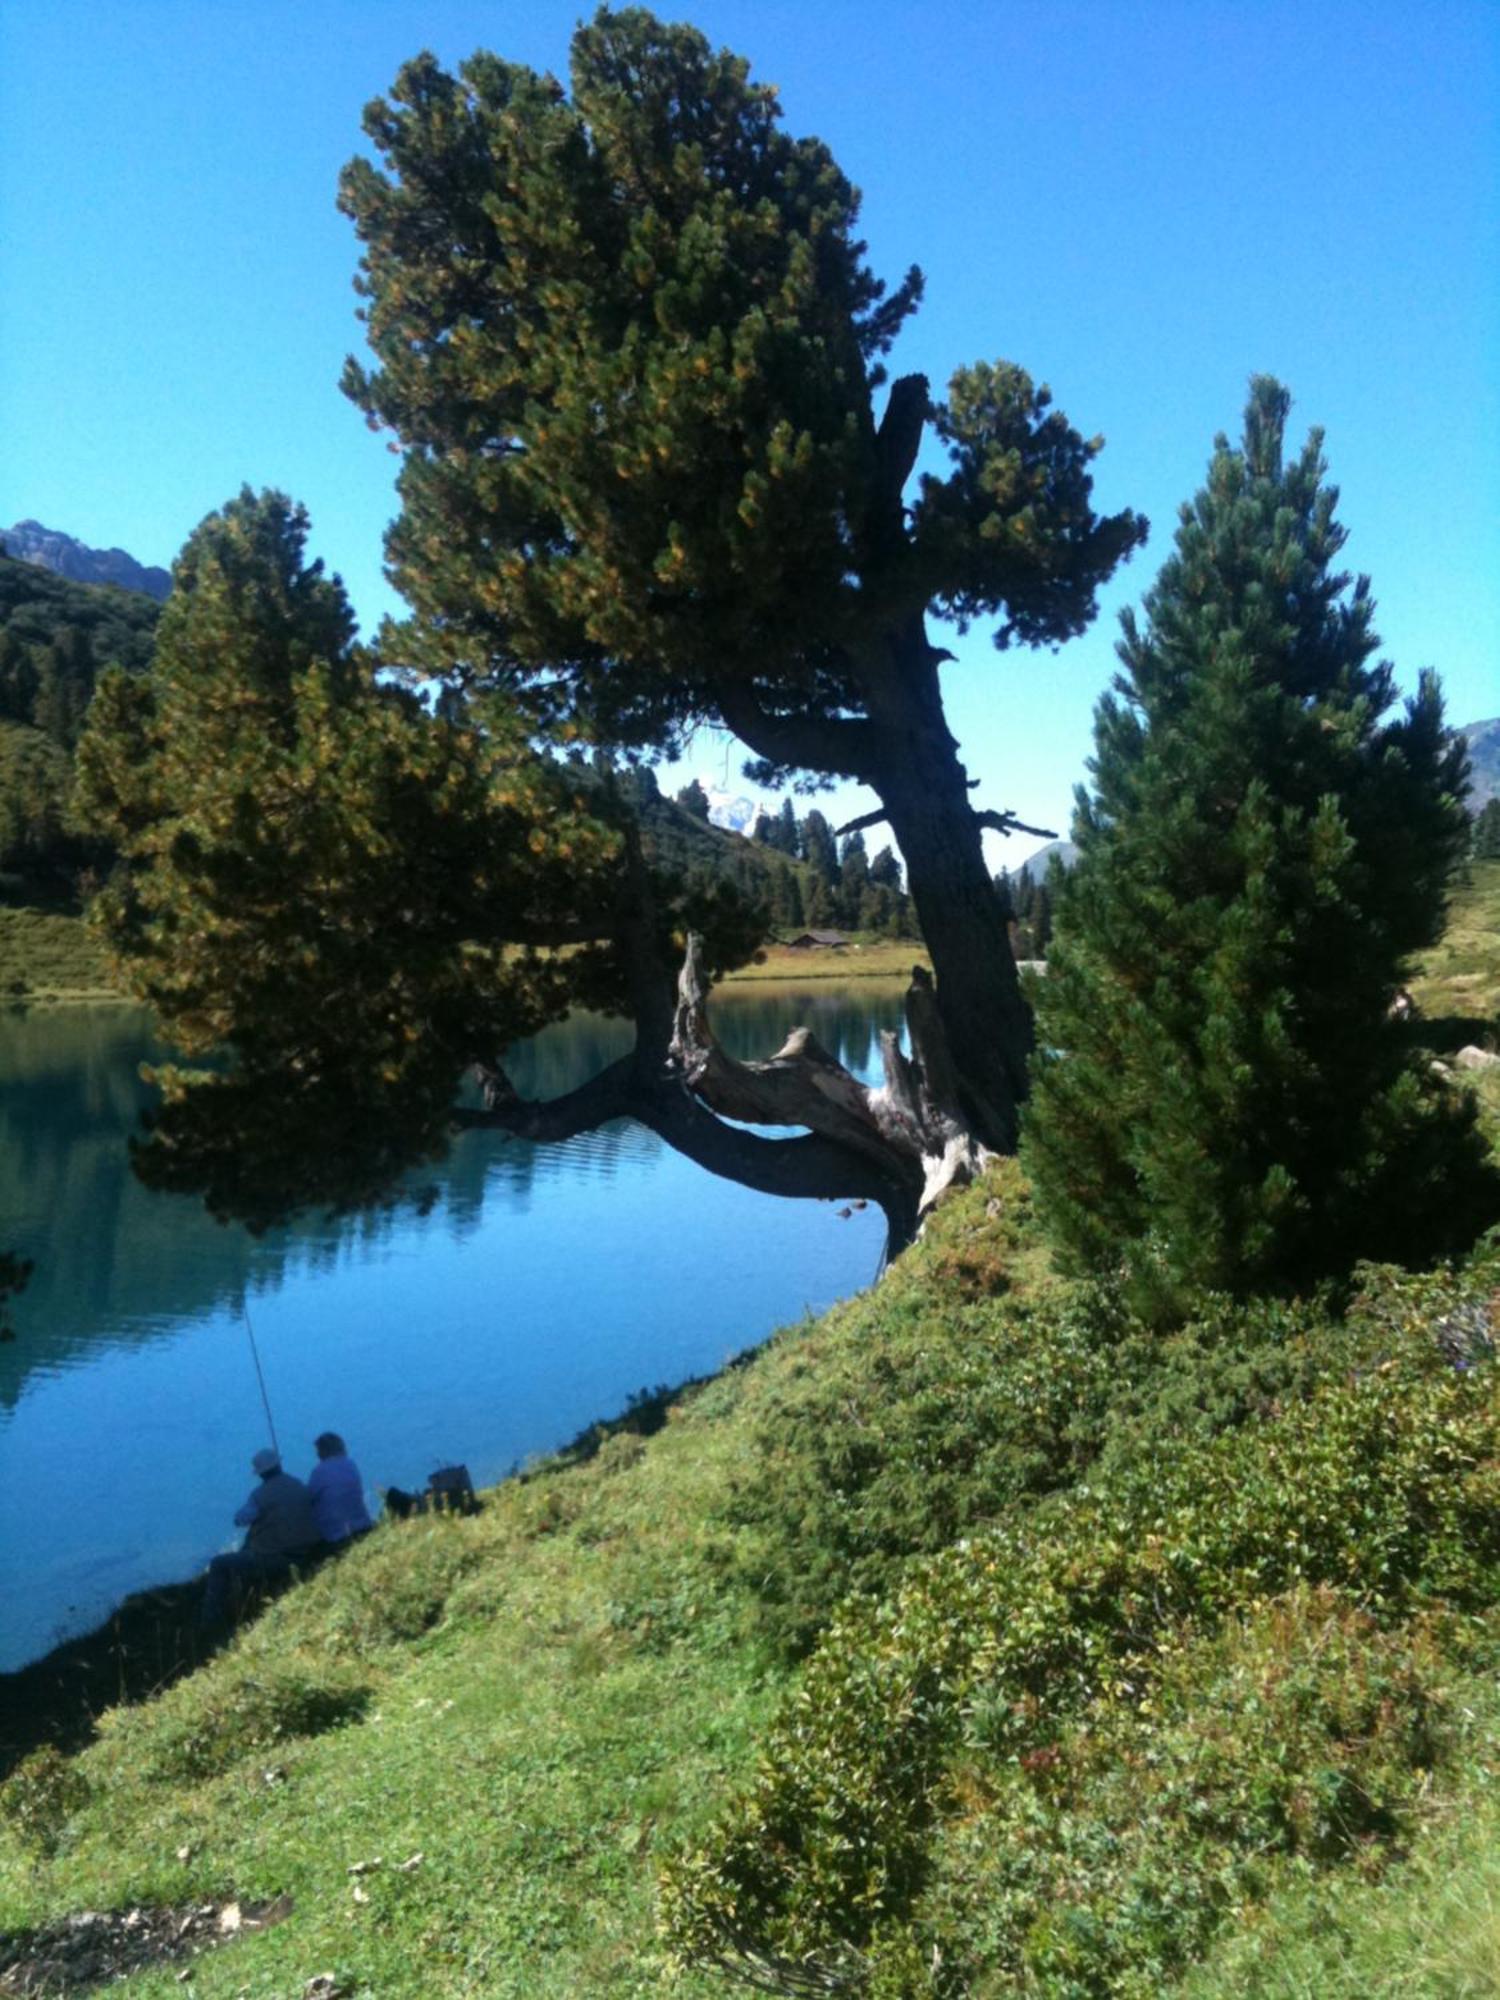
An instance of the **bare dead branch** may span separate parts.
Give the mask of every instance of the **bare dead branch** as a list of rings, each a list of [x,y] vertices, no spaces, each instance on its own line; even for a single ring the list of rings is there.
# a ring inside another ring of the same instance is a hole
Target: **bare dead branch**
[[[888,813],[884,808],[880,808],[852,819],[834,830],[836,838],[841,838],[856,831],[861,831],[887,821],[889,817]]]
[[[1045,839],[1054,839],[1058,837],[1056,830],[1040,828],[1020,821],[1013,813],[1006,811],[983,810],[975,814],[975,818],[981,826],[1008,835],[1014,832],[1019,832]]]

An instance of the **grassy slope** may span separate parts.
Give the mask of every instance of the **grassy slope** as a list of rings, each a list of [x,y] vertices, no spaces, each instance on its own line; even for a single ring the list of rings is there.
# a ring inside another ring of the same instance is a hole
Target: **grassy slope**
[[[903,981],[909,977],[914,964],[930,964],[922,943],[853,933],[848,948],[837,950],[798,950],[777,944],[768,945],[757,960],[729,974],[725,984],[829,980],[842,981],[867,978]]]
[[[0,1822],[0,1930],[71,1910],[234,1893],[249,1900],[290,1891],[297,1907],[290,1922],[197,1963],[194,1990],[202,1996],[299,1993],[309,1974],[332,1965],[378,1995],[576,1996],[658,1994],[667,1983],[654,1932],[655,1879],[660,1844],[691,1830],[726,1780],[741,1770],[786,1678],[759,1634],[752,1531],[732,1524],[729,1501],[751,1437],[826,1369],[859,1379],[865,1358],[910,1327],[934,1270],[969,1281],[1008,1251],[1003,1230],[971,1199],[880,1288],[781,1340],[690,1398],[654,1438],[616,1434],[590,1459],[496,1490],[481,1517],[388,1527],[274,1606],[217,1661],[151,1705],[116,1712],[79,1765],[94,1791],[50,1861],[40,1861]],[[136,1978],[131,1994],[178,1993],[174,1971]],[[723,1982],[689,1975],[673,1992],[719,1994]],[[387,1864],[371,1878],[350,1878],[348,1866],[379,1854]],[[420,1850],[423,1863],[407,1875],[391,1865]]]
[[[0,1929],[84,1908],[291,1893],[290,1920],[194,1963],[197,1994],[281,2000],[330,1967],[358,1994],[527,1996],[724,1993],[724,1981],[702,1974],[671,1980],[654,1931],[658,1864],[749,1773],[754,1745],[796,1674],[769,1642],[787,1571],[745,1493],[766,1485],[799,1494],[812,1434],[847,1457],[832,1472],[847,1482],[861,1455],[886,1451],[893,1468],[881,1491],[857,1486],[847,1522],[811,1482],[807,1539],[879,1561],[876,1514],[961,1512],[980,1484],[1031,1491],[1031,1461],[934,1465],[930,1448],[1006,1368],[1020,1400],[1045,1399],[1024,1374],[1028,1304],[1050,1290],[1014,1184],[995,1215],[986,1188],[962,1199],[884,1283],[684,1400],[657,1436],[610,1435],[595,1455],[496,1491],[480,1518],[387,1528],[273,1607],[216,1661],[153,1703],[115,1713],[72,1770],[89,1788],[28,1828],[0,1814]],[[1377,1887],[1320,1883],[1281,1891],[1200,1969],[1194,1995],[1495,1992],[1499,1874],[1485,1830],[1498,1828],[1487,1773],[1500,1759],[1475,1751],[1459,1784],[1447,1778],[1410,1863]],[[1460,968],[1465,1019],[1500,1009],[1500,940],[1478,982]],[[136,1976],[122,1991],[159,1996],[182,1991],[172,1968]],[[1475,1746],[1500,1739],[1500,1712],[1477,1720]],[[1471,892],[1478,909],[1500,885],[1499,869]],[[1433,1015],[1444,991],[1440,968],[1423,1000]],[[379,1855],[383,1866],[357,1878],[347,1869]]]

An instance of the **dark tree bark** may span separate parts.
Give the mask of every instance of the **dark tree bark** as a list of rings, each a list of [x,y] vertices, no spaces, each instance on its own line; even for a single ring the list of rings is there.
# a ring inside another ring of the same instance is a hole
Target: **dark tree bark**
[[[936,1010],[942,1025],[946,1057],[956,1071],[953,1098],[977,1145],[991,1152],[1014,1152],[1031,1042],[1030,1012],[1021,993],[1007,927],[982,849],[985,824],[1009,823],[1009,815],[977,814],[969,803],[970,782],[945,719],[939,684],[940,653],[929,645],[921,617],[909,619],[885,650],[850,664],[868,711],[862,720],[786,718],[770,714],[746,694],[725,702],[724,719],[755,752],[773,762],[836,770],[873,788],[883,809],[862,823],[888,822],[902,851],[908,882],[936,976]]]

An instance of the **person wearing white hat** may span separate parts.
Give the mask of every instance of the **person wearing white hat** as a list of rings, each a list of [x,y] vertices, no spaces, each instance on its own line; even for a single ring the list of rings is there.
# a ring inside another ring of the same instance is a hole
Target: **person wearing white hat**
[[[248,1531],[240,1550],[214,1557],[209,1564],[199,1620],[207,1626],[221,1622],[232,1608],[240,1583],[276,1580],[286,1575],[297,1561],[315,1553],[321,1540],[308,1490],[301,1481],[283,1471],[278,1453],[265,1447],[254,1454],[251,1464],[260,1481],[233,1518]]]

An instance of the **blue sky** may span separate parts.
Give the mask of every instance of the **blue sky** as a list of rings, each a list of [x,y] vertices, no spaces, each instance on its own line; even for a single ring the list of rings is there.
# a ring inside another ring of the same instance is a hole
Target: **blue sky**
[[[927,302],[893,359],[942,383],[961,362],[1005,356],[1046,381],[1080,430],[1105,434],[1095,500],[1149,515],[1153,540],[1111,587],[1096,627],[1056,655],[996,655],[976,632],[947,671],[949,711],[983,804],[1062,827],[1089,750],[1092,706],[1111,673],[1117,608],[1138,600],[1168,549],[1178,507],[1200,483],[1215,431],[1236,429],[1250,372],[1276,372],[1295,394],[1294,426],[1322,425],[1355,567],[1372,575],[1386,649],[1408,687],[1423,664],[1439,667],[1457,723],[1500,714],[1500,11],[1494,0],[1330,0],[1314,9],[1277,0],[699,1],[686,15],[778,86],[790,128],[823,136],[864,194],[872,264],[893,281],[914,260],[927,272]],[[353,233],[333,205],[338,167],[361,145],[360,110],[422,46],[455,63],[478,46],[563,74],[576,5],[392,0],[6,0],[0,11],[0,527],[24,516],[165,565],[199,519],[245,483],[284,487],[310,508],[315,551],[343,576],[366,626],[396,604],[379,566],[396,462],[336,389],[343,356],[356,348]],[[733,746],[704,735],[682,769],[739,787]],[[1014,864],[1033,843],[1013,840],[992,853]]]

